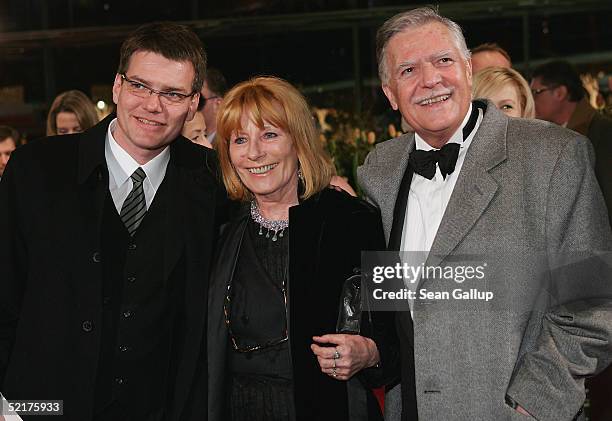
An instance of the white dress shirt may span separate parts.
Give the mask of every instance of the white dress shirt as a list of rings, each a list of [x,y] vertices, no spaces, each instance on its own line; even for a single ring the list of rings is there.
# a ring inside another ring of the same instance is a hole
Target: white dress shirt
[[[139,166],[144,170],[146,177],[143,184],[146,206],[148,210],[160,185],[164,178],[170,157],[170,150],[168,146],[159,154],[154,158],[142,166],[130,156],[115,140],[113,136],[118,119],[114,119],[109,125],[106,138],[105,147],[105,156],[109,174],[109,190],[118,213],[120,213],[123,204],[133,187],[131,176]]]
[[[481,109],[474,128],[467,138],[463,141],[463,129],[466,125],[472,112],[472,104],[469,109],[462,123],[458,129],[451,137],[447,143],[458,143],[460,147],[456,164],[455,170],[444,179],[437,163],[435,176],[430,180],[414,172],[409,191],[407,207],[404,220],[400,250],[404,252],[401,260],[411,266],[419,266],[425,262],[430,250],[462,167],[468,149],[475,134],[483,119],[483,114]],[[425,142],[422,137],[415,133],[415,149],[428,151],[435,149]],[[407,288],[415,291],[418,282],[406,283]]]

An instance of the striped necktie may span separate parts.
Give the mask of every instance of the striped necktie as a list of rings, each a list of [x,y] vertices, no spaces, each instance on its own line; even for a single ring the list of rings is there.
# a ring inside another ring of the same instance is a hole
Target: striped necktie
[[[121,219],[123,222],[130,235],[132,237],[140,224],[146,212],[146,205],[143,184],[146,174],[140,166],[134,172],[131,176],[133,187],[123,204],[120,214]]]

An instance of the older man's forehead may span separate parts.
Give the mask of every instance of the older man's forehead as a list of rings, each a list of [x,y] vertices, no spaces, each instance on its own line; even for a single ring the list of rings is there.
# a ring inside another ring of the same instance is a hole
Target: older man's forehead
[[[441,53],[444,51],[453,50],[459,53],[460,49],[450,29],[438,22],[432,22],[413,28],[406,28],[402,31],[394,35],[390,40],[389,45],[394,47],[399,50],[414,49],[423,49],[426,47],[430,47],[426,53],[432,55]],[[441,36],[425,37],[413,35],[416,32],[422,32],[437,29],[441,29]]]

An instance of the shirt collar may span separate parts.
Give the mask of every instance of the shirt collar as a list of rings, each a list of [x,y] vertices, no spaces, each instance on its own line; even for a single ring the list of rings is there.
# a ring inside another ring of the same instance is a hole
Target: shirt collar
[[[469,108],[459,128],[453,134],[447,143],[458,143],[462,149],[467,146],[463,138],[463,129],[467,124],[472,112],[472,106],[471,102]],[[419,134],[415,132],[415,145],[417,150],[422,150],[427,151],[435,149],[426,142]],[[472,134],[476,131],[476,127],[472,132]],[[468,136],[469,139],[473,136]]]
[[[106,138],[105,153],[109,174],[115,180],[115,184],[119,186],[126,182],[137,168],[141,166],[150,182],[156,191],[164,178],[166,170],[170,157],[170,149],[167,145],[162,152],[145,164],[141,165],[130,156],[115,140],[113,134],[118,120],[114,118],[109,125]]]

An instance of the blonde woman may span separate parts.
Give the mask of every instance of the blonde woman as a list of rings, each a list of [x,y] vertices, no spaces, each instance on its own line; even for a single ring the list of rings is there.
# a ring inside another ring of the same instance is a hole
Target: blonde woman
[[[96,109],[93,103],[83,92],[76,90],[71,90],[62,93],[55,98],[50,108],[47,118],[47,136],[71,134],[81,132],[93,126],[98,123],[99,119]]]
[[[474,98],[485,98],[491,100],[496,106],[499,109],[509,116],[514,117],[531,118],[535,118],[535,110],[533,96],[526,80],[515,70],[511,68],[499,67],[489,67],[478,72],[474,77],[472,90]]]

